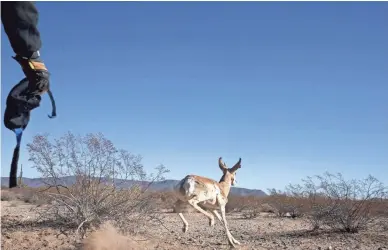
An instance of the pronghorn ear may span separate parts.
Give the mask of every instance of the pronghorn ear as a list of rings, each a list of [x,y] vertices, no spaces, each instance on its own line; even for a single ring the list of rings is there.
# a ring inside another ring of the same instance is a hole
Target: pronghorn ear
[[[219,157],[219,161],[218,159],[220,169],[224,172],[226,169],[227,171],[227,167],[226,164],[222,161],[222,157]]]
[[[235,173],[233,172],[237,171],[237,169],[241,168],[241,158],[239,158],[239,160],[230,170],[231,173]]]

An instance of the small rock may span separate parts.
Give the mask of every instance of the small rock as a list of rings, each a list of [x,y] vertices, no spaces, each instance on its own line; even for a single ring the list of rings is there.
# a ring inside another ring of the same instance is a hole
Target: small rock
[[[48,246],[48,241],[46,240],[43,241],[43,246],[46,246],[44,247]]]

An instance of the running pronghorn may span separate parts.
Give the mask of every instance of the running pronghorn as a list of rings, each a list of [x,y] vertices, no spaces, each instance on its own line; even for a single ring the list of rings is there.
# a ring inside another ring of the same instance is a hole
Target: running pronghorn
[[[229,244],[235,247],[240,244],[231,234],[228,227],[225,215],[225,207],[228,201],[228,196],[231,186],[234,186],[236,182],[236,172],[241,166],[241,157],[239,160],[232,168],[227,168],[226,164],[222,162],[222,156],[219,159],[219,166],[223,173],[223,174],[219,182],[205,177],[194,175],[188,175],[177,184],[175,188],[175,191],[180,201],[176,203],[179,207],[182,202],[186,202],[203,214],[208,217],[210,226],[214,226],[214,215],[223,223],[228,239]],[[188,228],[188,223],[181,212],[178,213],[184,224],[183,228],[183,232],[187,232]],[[221,217],[217,210],[217,209],[221,210]],[[179,211],[178,207],[177,211]]]

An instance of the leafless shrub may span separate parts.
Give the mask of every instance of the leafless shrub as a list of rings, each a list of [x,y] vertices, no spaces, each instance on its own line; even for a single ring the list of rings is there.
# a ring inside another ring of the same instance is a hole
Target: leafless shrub
[[[249,196],[244,196],[234,195],[230,194],[228,197],[228,202],[226,205],[226,212],[229,213],[233,212],[236,213],[241,213],[246,212],[248,217],[250,216],[249,213],[253,213],[257,215],[260,213],[262,201],[261,197]]]
[[[256,208],[252,208],[244,210],[243,210],[242,214],[241,214],[244,219],[252,219],[258,217],[260,214],[259,208],[257,206]]]
[[[162,191],[160,192],[155,192],[152,194],[154,202],[158,205],[156,206],[159,207],[161,211],[166,212],[173,212],[175,207],[174,205],[177,201],[178,200],[172,191]]]
[[[16,194],[15,193],[8,190],[4,188],[2,188],[1,191],[1,201],[12,201],[20,199],[20,197]]]
[[[228,200],[228,202],[226,206],[226,212],[229,213],[240,213],[243,219],[250,219],[258,217],[260,213],[263,209],[262,204],[262,199],[261,197],[249,196],[229,195]]]
[[[45,193],[52,201],[42,215],[46,219],[54,219],[59,223],[75,227],[82,237],[87,229],[98,226],[107,221],[113,221],[117,227],[125,231],[132,231],[141,227],[140,223],[155,218],[154,207],[148,194],[148,190],[154,181],[162,180],[164,174],[169,171],[163,166],[157,167],[156,174],[148,175],[145,171],[139,155],[134,155],[125,150],[118,150],[111,141],[107,139],[101,134],[88,134],[83,137],[69,133],[51,142],[47,135],[36,135],[31,143],[27,145],[30,154],[30,158],[38,172],[42,175],[43,181],[46,187]]]
[[[23,201],[23,202],[32,204],[36,205],[40,205],[47,204],[47,201],[43,199],[42,198],[38,192],[38,191],[33,189],[33,188],[24,187],[22,188],[14,189],[10,189],[6,188],[1,190],[1,200],[4,201]]]
[[[264,203],[260,205],[260,212],[265,213],[275,213],[275,209],[270,205],[268,203]]]
[[[288,216],[292,218],[297,218],[302,216],[304,211],[305,205],[300,197],[294,195],[290,195],[286,192],[283,192],[279,190],[273,189],[268,189],[269,194],[270,194],[268,198],[267,197],[268,203],[269,205],[275,209],[275,214],[280,217],[283,217]]]
[[[258,217],[260,213],[261,204],[261,200],[257,197],[252,196],[248,196],[246,197],[242,197],[242,201],[241,212],[242,217],[246,219],[252,219]]]
[[[228,201],[225,207],[226,213],[239,212],[241,212],[244,207],[243,202],[244,201],[243,197],[230,194],[228,197]]]
[[[303,185],[289,185],[287,189],[291,191],[293,197],[303,197],[307,199],[310,209],[310,213],[309,220],[314,230],[322,226],[327,226],[331,228],[348,232],[356,232],[366,227],[375,217],[372,212],[374,208],[381,205],[386,195],[386,187],[374,177],[370,176],[362,180],[345,180],[341,174],[334,175],[326,172],[321,176],[309,177],[303,180]]]

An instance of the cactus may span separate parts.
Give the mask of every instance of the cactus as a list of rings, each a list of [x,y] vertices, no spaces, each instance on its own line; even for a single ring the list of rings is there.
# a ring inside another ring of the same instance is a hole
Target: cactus
[[[18,187],[24,187],[25,186],[23,182],[23,178],[22,180],[23,176],[23,172],[22,165],[21,163],[20,174],[18,180]]]

